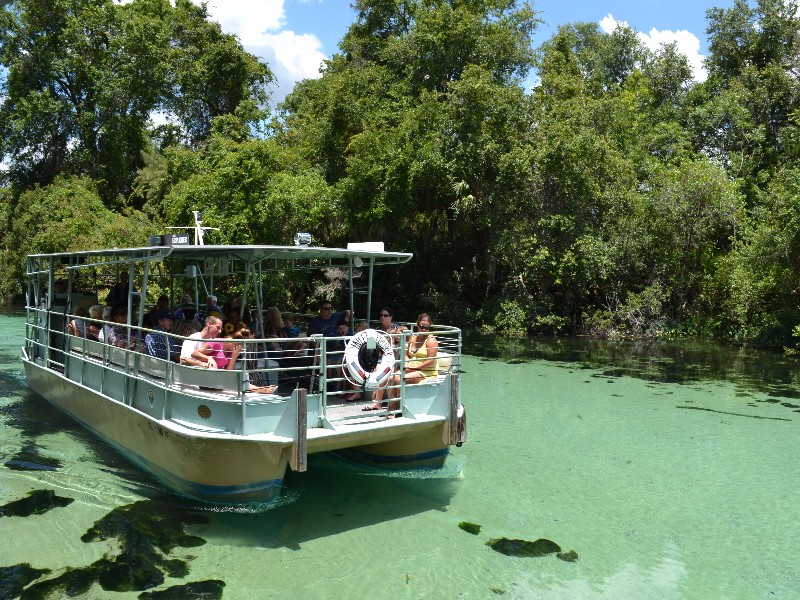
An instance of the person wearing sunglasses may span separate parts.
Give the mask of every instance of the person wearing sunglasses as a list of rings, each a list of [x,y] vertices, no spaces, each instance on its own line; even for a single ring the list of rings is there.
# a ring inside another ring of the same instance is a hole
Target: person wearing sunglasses
[[[433,322],[427,313],[422,313],[417,317],[416,332],[409,340],[406,350],[405,380],[406,384],[422,382],[426,377],[432,377],[438,375],[438,342],[435,336],[429,332]]]
[[[424,382],[426,378],[438,375],[438,342],[435,336],[429,332],[433,323],[428,313],[423,313],[418,316],[416,323],[416,332],[409,340],[406,350],[406,359],[404,377],[406,384],[416,384]],[[395,374],[392,379],[392,386],[399,386],[401,382],[401,374]],[[398,400],[391,400],[388,407],[390,411],[399,409]]]
[[[326,337],[332,337],[337,335],[337,325],[342,321],[350,321],[350,310],[333,312],[333,306],[330,300],[323,300],[319,305],[319,314],[310,320],[308,328],[308,335],[321,334]]]
[[[408,329],[404,326],[393,322],[393,311],[388,307],[382,307],[379,313],[379,322],[375,329],[386,333],[389,340],[395,350],[396,358],[399,358],[399,352],[397,347],[400,339],[399,334]],[[383,385],[374,391],[372,396],[373,404],[362,409],[365,411],[379,410],[383,407],[382,402],[386,392],[385,388],[389,381],[393,381],[393,376],[386,379]]]

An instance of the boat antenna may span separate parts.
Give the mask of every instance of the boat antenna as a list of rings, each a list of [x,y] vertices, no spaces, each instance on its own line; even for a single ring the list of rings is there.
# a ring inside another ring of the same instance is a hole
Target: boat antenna
[[[192,229],[194,232],[194,245],[199,246],[204,246],[204,237],[205,231],[212,230],[220,231],[220,228],[210,227],[205,227],[201,224],[203,223],[202,212],[194,209],[193,214],[195,222],[194,226],[184,227],[167,227],[167,229]]]

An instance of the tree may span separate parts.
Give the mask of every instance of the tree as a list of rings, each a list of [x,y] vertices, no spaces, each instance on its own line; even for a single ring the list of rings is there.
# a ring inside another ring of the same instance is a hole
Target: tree
[[[791,115],[800,102],[800,22],[797,3],[793,0],[758,0],[752,8],[746,0],[736,0],[733,7],[726,9],[715,8],[708,11],[709,56],[707,60],[710,78],[690,95],[690,102],[693,107],[690,116],[696,147],[713,156],[728,168],[730,175],[741,178],[750,203],[756,200],[756,187],[762,187],[779,164],[791,164],[798,156],[791,152],[791,141],[797,128],[791,121]]]
[[[190,0],[176,0],[173,17],[169,22],[170,53],[168,57],[167,88],[164,109],[176,116],[192,145],[197,145],[209,136],[213,118],[232,113],[250,104],[250,121],[255,122],[264,118],[268,99],[267,86],[274,81],[274,76],[265,64],[242,49],[241,45],[234,36],[223,33],[218,23],[210,22],[206,4],[198,5]]]
[[[212,116],[231,111],[254,94],[257,101],[263,100],[263,88],[272,78],[267,68],[242,50],[235,38],[220,33],[219,27],[208,23],[205,8],[180,0],[174,9],[168,0],[143,0],[120,6],[110,0],[15,0],[0,11],[0,63],[7,69],[0,112],[1,152],[10,165],[9,176],[19,191],[37,184],[47,184],[61,173],[84,174],[97,181],[101,196],[109,206],[130,193],[133,178],[141,164],[141,153],[147,146],[146,130],[154,110],[175,111],[189,137],[196,141],[206,134]]]
[[[503,157],[517,147],[529,128],[527,102],[519,84],[532,66],[531,35],[538,21],[530,5],[509,0],[456,2],[432,1],[361,0],[355,4],[359,17],[341,42],[342,53],[329,60],[320,79],[301,83],[283,104],[277,140],[299,151],[324,173],[327,182],[335,187],[340,204],[332,218],[341,223],[339,239],[383,239],[399,249],[411,249],[436,259],[436,271],[412,269],[402,275],[411,295],[420,292],[432,277],[438,290],[469,297],[469,302],[481,302],[493,285],[492,237],[499,228],[495,220],[505,185],[499,178]]]
[[[145,246],[150,228],[146,218],[140,213],[132,211],[122,214],[110,210],[104,206],[95,184],[87,178],[63,177],[57,178],[51,185],[32,189],[24,192],[10,215],[10,228],[3,237],[5,246],[0,262],[0,292],[4,295],[18,295],[24,290],[26,271],[25,257],[29,254],[63,252],[126,246],[133,244]]]
[[[750,220],[742,230],[740,240],[732,253],[726,258],[720,278],[724,299],[726,333],[740,342],[776,346],[788,345],[793,330],[800,322],[800,289],[797,284],[797,273],[800,268],[800,170],[795,166],[788,166],[778,170],[764,190],[758,192],[758,201]]]

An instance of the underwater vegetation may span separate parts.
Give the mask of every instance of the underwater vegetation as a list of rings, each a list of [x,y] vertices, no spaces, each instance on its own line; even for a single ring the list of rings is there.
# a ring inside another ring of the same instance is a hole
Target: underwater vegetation
[[[7,503],[7,504],[0,506],[0,517],[27,517],[33,515],[40,515],[45,513],[52,509],[67,506],[73,502],[74,498],[69,498],[57,496],[53,490],[35,490],[28,493],[27,497]]]
[[[470,522],[463,521],[458,524],[459,528],[471,534],[475,535],[480,534],[481,526]]]
[[[548,539],[541,538],[532,542],[526,540],[503,538],[489,539],[484,543],[497,552],[507,556],[524,557],[540,557],[555,553],[556,557],[566,562],[574,562],[578,560],[578,554],[574,549],[564,553],[558,544]],[[473,535],[477,535],[481,529],[481,525],[463,521],[458,524],[459,528]],[[491,587],[490,591],[496,595],[503,595],[507,592],[503,588]]]
[[[546,539],[538,539],[533,542],[525,540],[503,538],[487,540],[486,544],[496,551],[507,556],[530,557],[540,557],[549,554],[561,552],[561,547],[553,541]]]
[[[574,549],[564,553],[558,544],[548,539],[540,538],[533,542],[525,540],[502,538],[497,539],[492,539],[486,542],[492,549],[500,553],[508,556],[529,557],[539,557],[551,554],[556,553],[556,557],[566,562],[574,562],[578,560],[578,554]]]
[[[33,569],[29,563],[23,563],[8,567],[0,567],[0,598],[15,598],[19,597],[25,586],[44,575],[50,573],[50,569]]]
[[[24,564],[0,568],[0,598],[43,599],[60,594],[71,597],[86,593],[96,582],[105,590],[118,592],[145,591],[163,584],[166,576],[182,578],[189,574],[192,556],[174,557],[170,555],[176,548],[192,548],[206,544],[204,539],[184,532],[187,525],[208,523],[207,517],[170,502],[155,500],[144,500],[129,505],[118,507],[97,521],[80,537],[84,544],[113,539],[117,541],[117,550],[104,556],[90,565],[77,568],[66,566],[56,578],[37,581],[52,572],[48,569],[38,570]],[[40,503],[27,498],[10,503],[0,508],[4,515],[26,516],[46,512],[51,505],[64,506],[72,502],[72,498],[60,498],[48,489],[28,494]],[[221,598],[224,582],[215,580],[188,583],[145,595],[140,598]]]
[[[138,595],[139,600],[183,600],[190,599],[217,600],[222,598],[223,588],[225,587],[225,583],[219,580],[205,580],[171,587],[161,591],[145,592]]]
[[[527,540],[503,538],[489,539],[485,544],[497,552],[507,556],[526,557],[540,557],[555,553],[558,558],[567,562],[574,562],[578,560],[578,554],[574,549],[564,553],[558,544],[548,539],[541,538],[532,542]],[[473,535],[478,535],[481,529],[481,525],[463,521],[458,524],[459,528]]]
[[[556,556],[560,559],[566,562],[574,562],[578,560],[578,555],[575,550],[571,550],[567,552],[559,552]]]

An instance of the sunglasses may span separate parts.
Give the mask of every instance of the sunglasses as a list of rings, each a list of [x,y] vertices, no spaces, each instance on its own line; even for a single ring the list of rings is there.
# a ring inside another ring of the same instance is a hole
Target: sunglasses
[[[390,317],[391,315],[386,313],[382,313],[381,312],[380,317]]]
[[[424,325],[418,324],[417,327],[421,330],[428,330],[430,329],[430,325]]]
[[[330,306],[326,307],[323,307],[319,310],[330,311],[332,310],[332,307]]]

